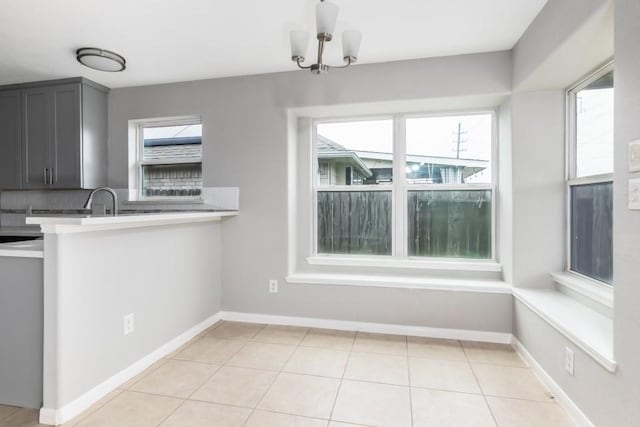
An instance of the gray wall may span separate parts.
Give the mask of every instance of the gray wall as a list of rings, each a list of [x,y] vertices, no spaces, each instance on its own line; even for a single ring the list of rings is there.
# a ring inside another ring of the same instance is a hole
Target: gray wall
[[[513,69],[513,89],[525,90],[552,89],[569,85],[574,82],[576,77],[596,66],[605,58],[611,55],[613,48],[613,0],[550,0],[535,19],[513,49],[514,64]]]
[[[512,111],[512,135],[513,139],[511,160],[513,181],[513,285],[519,287],[548,287],[552,284],[549,273],[563,271],[565,254],[564,248],[565,206],[564,198],[565,186],[565,129],[564,125],[565,109],[565,98],[562,89],[553,91],[514,92],[511,99]]]
[[[109,96],[109,177],[111,186],[121,187],[127,184],[127,121],[131,119],[183,115],[203,115],[204,185],[240,187],[240,215],[223,225],[223,309],[232,311],[455,328],[509,332],[511,327],[511,297],[507,295],[359,287],[286,284],[288,213],[287,205],[288,135],[288,109],[318,106],[442,99],[444,105],[459,97],[495,96],[508,94],[511,82],[511,57],[509,52],[492,53],[359,66],[346,70],[336,70],[319,77],[301,71],[244,77],[219,79],[154,86],[113,89]],[[280,280],[280,293],[268,294],[267,281],[272,278]]]
[[[207,222],[58,235],[45,235],[45,276],[44,408],[56,409],[64,406],[201,322],[219,312],[221,307],[220,231],[221,223]],[[126,337],[123,333],[123,316],[130,313],[135,315],[135,331]]]

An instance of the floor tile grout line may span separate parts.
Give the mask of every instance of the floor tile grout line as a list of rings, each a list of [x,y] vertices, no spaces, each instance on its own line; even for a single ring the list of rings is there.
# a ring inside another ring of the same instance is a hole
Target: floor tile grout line
[[[291,353],[287,359],[282,365],[276,376],[262,396],[262,398],[258,402],[243,424],[244,427],[253,415],[256,411],[271,389],[282,373],[284,368],[289,361],[294,355],[296,350],[294,349]],[[261,330],[267,327],[269,325],[265,325]],[[295,346],[296,348],[299,346]]]
[[[347,357],[347,360],[342,371],[342,375],[338,387],[333,403],[329,416],[329,420],[328,425],[331,423],[335,409],[339,394],[343,384],[345,375],[353,352],[353,344],[358,333],[355,333],[352,341],[351,348]]]
[[[75,417],[66,422],[68,423],[74,421],[74,426],[76,425],[86,418],[104,407],[124,392],[129,390],[115,389],[106,396],[101,399],[83,411]],[[112,394],[116,394],[105,400],[104,400],[107,396]],[[101,403],[102,402],[99,406],[95,406]]]
[[[150,375],[156,371],[170,359],[163,357],[146,368],[141,372],[116,388],[115,390],[128,391],[143,379]],[[126,387],[124,386],[131,381],[134,382]],[[155,366],[152,370],[151,368]]]
[[[458,394],[472,396],[483,396],[483,393],[475,393],[463,391],[440,388],[411,385],[399,384],[359,379],[343,378],[344,380],[354,382],[415,389],[422,390],[428,390],[446,393]],[[119,393],[126,392],[169,398],[214,404],[226,406],[245,408],[251,409],[251,407],[245,406],[206,400],[189,397],[185,398],[173,395],[154,393],[145,391],[133,390],[124,390]],[[299,376],[338,380],[342,378],[283,371],[267,370],[263,369],[231,366],[221,366],[220,369],[226,367],[244,369],[282,374],[287,374]],[[537,403],[555,404],[554,401],[530,399],[524,398],[492,394],[486,394],[487,397],[491,397],[528,402]],[[110,401],[116,398],[116,395],[108,401]]]
[[[254,337],[268,326],[265,324],[253,335],[245,340],[243,345],[241,349],[233,356],[228,359],[222,367],[241,368],[236,366],[230,365],[229,364],[234,357],[243,349],[247,346],[249,342],[254,342],[250,340]],[[251,410],[248,416],[244,421],[242,425],[245,426],[255,412],[258,406],[266,394],[270,389],[277,378],[278,374],[277,373],[272,382],[270,383],[262,397]],[[252,369],[250,368],[244,368],[247,369]]]
[[[159,423],[158,423],[156,427],[159,427],[171,417],[178,409],[184,405],[187,400],[185,399],[183,399],[180,403],[179,405],[178,405]]]
[[[209,382],[218,372],[222,369],[223,365],[212,365],[218,367],[199,385],[184,399],[186,400],[191,400],[190,398]]]
[[[462,344],[462,348],[470,368],[476,382],[482,394],[483,399],[487,408],[488,408],[490,414],[496,427],[499,427],[497,419],[488,401],[487,397],[483,388],[480,382],[469,357],[465,348]]]
[[[330,413],[329,420],[329,425],[333,419],[333,417],[338,398],[343,385],[346,373],[351,359],[351,355],[353,354],[353,349],[357,337],[359,332],[355,331],[351,340],[351,344],[349,350],[346,363],[345,363],[340,381],[338,388]]]
[[[413,405],[413,396],[411,378],[410,358],[409,351],[409,341],[408,337],[404,337],[406,338],[406,353],[407,371],[409,391],[410,414],[410,418],[412,427],[415,425]]]
[[[330,421],[330,420],[323,418],[313,417],[305,415],[301,415],[284,412],[279,411],[271,409],[259,409],[259,411],[282,415],[285,415],[307,419],[317,420],[322,421]],[[242,407],[246,409],[252,409],[250,408]],[[257,407],[256,410],[258,410]]]
[[[6,420],[14,414],[19,411],[23,409],[25,409],[24,408],[12,406],[10,405],[1,405],[3,406],[12,408],[16,408],[14,410],[8,413],[3,417],[0,418],[0,421],[2,421]]]

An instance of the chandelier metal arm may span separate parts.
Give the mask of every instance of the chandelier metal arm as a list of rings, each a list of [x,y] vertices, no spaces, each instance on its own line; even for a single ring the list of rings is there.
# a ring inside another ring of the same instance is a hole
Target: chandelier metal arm
[[[331,66],[331,68],[346,68],[353,64],[356,61],[351,57],[347,57],[345,58],[346,64],[339,66]]]
[[[307,66],[302,65],[302,63],[301,62],[305,60],[298,57],[296,58],[295,59],[297,64],[300,69],[310,69],[311,67],[311,65]]]
[[[297,58],[295,59],[297,66],[301,69],[321,68],[325,71],[329,69],[337,69],[346,68],[355,63],[355,59],[351,57],[345,58],[346,64],[337,66],[324,64],[325,63],[314,64],[306,66],[302,64],[301,58]]]

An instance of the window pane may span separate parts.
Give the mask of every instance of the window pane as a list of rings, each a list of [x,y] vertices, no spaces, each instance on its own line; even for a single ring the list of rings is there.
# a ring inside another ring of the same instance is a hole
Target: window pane
[[[459,258],[490,259],[492,255],[491,251],[492,245],[491,239],[492,234],[491,191],[487,190],[472,190],[468,191],[408,191],[408,251],[410,256],[446,257]]]
[[[142,170],[142,191],[144,197],[165,197],[188,196],[200,196],[202,187],[202,163],[186,163],[184,164],[160,165],[143,165]]]
[[[582,90],[576,93],[576,176],[579,177],[609,173],[613,173],[613,139],[614,105],[613,70],[590,84]]]
[[[571,270],[592,278],[612,284],[613,264],[613,250],[612,233],[613,211],[612,207],[613,201],[613,183],[600,183],[571,187]]]
[[[318,166],[318,183],[323,186],[350,185],[369,185],[390,184],[393,179],[392,163],[393,159],[393,120],[386,119],[348,122],[322,123],[317,125],[316,147]]]
[[[202,157],[202,124],[189,124],[191,125],[170,126],[148,127],[143,128],[144,147],[143,148],[143,161],[160,161],[165,160],[169,161],[184,160],[200,161]]]
[[[475,115],[415,118],[406,119],[406,175],[408,184],[442,183],[449,184],[472,183],[490,183],[492,178],[490,161],[491,157],[492,127],[492,114],[479,114]]]
[[[335,254],[359,254],[390,255],[392,246],[391,239],[391,211],[392,197],[390,191],[332,192],[323,192],[318,192],[318,253]]]

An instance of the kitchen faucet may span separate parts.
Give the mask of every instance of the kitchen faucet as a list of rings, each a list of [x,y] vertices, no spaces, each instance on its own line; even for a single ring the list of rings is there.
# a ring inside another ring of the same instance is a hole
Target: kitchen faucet
[[[112,212],[112,216],[117,216],[117,196],[116,192],[112,189],[108,187],[100,187],[91,191],[87,200],[84,205],[84,209],[91,209],[92,204],[94,195],[99,192],[102,191],[108,192],[111,195],[113,204]]]

